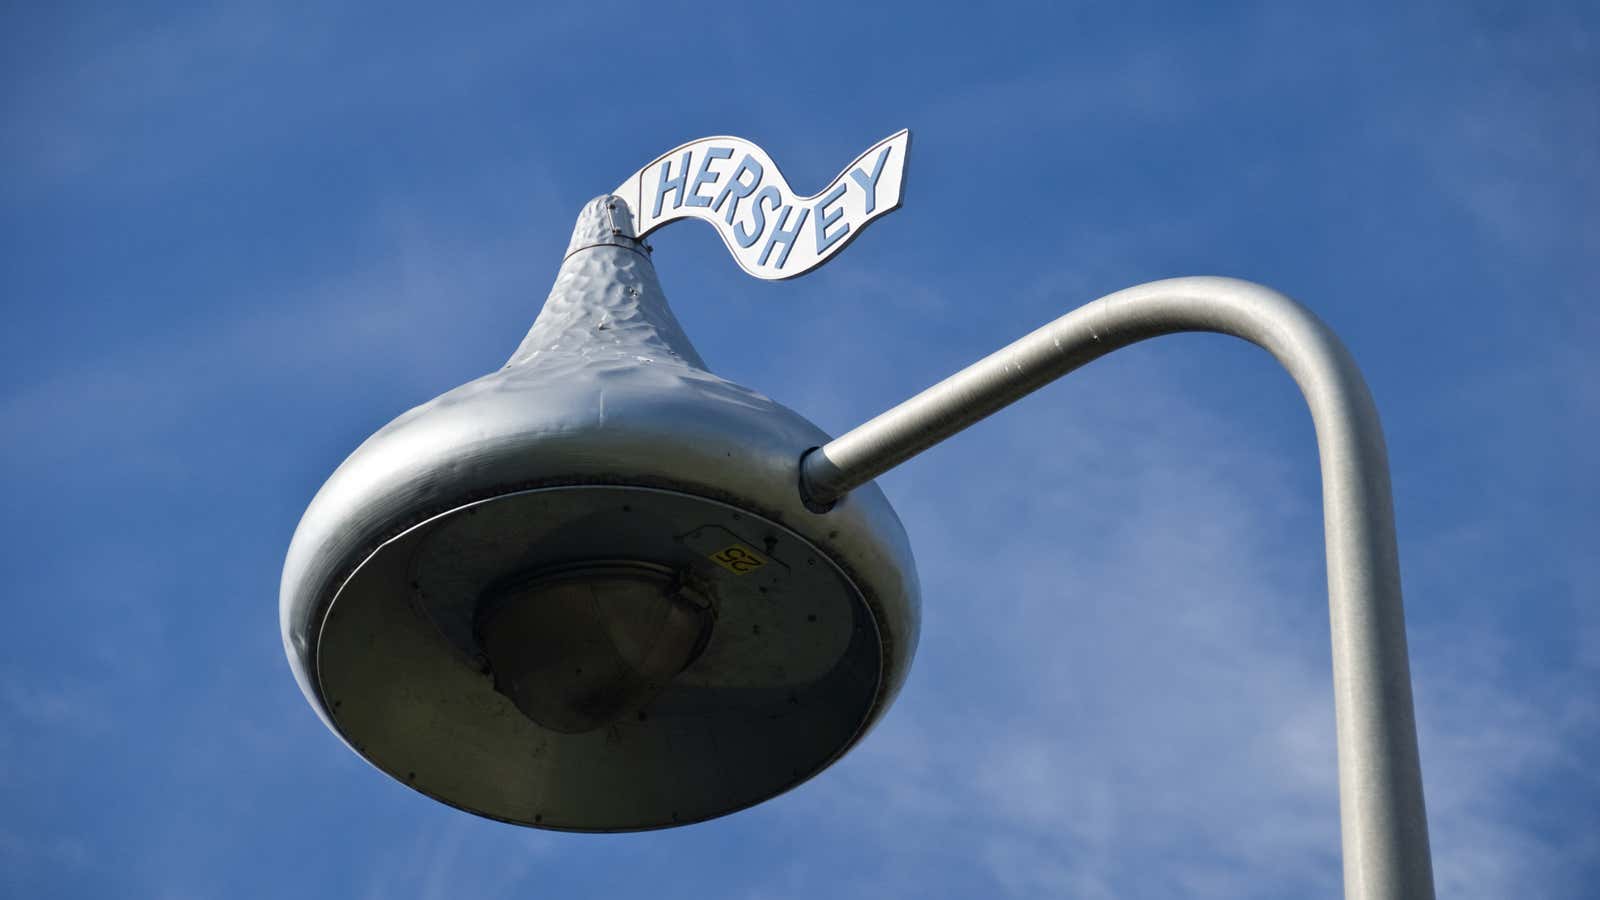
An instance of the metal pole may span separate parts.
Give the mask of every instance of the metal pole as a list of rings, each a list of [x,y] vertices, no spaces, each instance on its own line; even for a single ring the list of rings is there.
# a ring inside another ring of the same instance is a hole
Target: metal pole
[[[804,456],[800,468],[800,490],[809,507],[822,511],[850,491],[910,457],[1052,381],[1115,350],[1155,336],[1181,332],[1213,332],[1233,335],[1265,348],[1290,372],[1308,402],[1316,431],[1322,476],[1336,715],[1345,896],[1353,900],[1433,898],[1433,880],[1413,710],[1388,465],[1379,418],[1367,386],[1347,350],[1331,330],[1307,309],[1269,288],[1233,278],[1195,277],[1152,282],[1114,293],[1071,312]]]

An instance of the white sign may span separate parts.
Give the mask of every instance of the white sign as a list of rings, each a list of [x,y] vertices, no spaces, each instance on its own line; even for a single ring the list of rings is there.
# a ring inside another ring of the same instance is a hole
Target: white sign
[[[631,205],[639,239],[664,224],[683,218],[698,218],[713,224],[741,268],[758,279],[778,280],[798,276],[822,264],[851,242],[871,221],[900,207],[910,133],[903,129],[871,147],[847,167],[823,190],[805,198],[795,193],[768,155],[757,145],[736,137],[708,137],[681,145],[645,166],[613,192]]]

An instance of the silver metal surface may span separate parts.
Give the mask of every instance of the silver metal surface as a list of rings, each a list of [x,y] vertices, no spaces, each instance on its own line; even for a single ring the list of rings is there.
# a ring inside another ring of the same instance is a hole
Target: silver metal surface
[[[767,280],[790,279],[816,268],[844,249],[870,222],[900,207],[911,133],[903,129],[872,146],[842,170],[824,189],[810,196],[797,195],[765,150],[742,138],[726,136],[702,138],[681,145],[661,155],[625,180],[613,193],[624,200],[632,212],[634,230],[625,233],[642,238],[660,226],[685,218],[697,218],[713,226],[738,264],[751,276]]]
[[[805,510],[795,491],[800,453],[828,439],[817,427],[767,397],[708,373],[669,309],[648,255],[632,235],[627,206],[604,196],[586,205],[545,308],[506,366],[400,416],[357,448],[313,498],[290,545],[281,588],[280,617],[286,652],[301,688],[324,722],[374,766],[432,797],[486,816],[542,827],[600,831],[663,827],[722,815],[782,792],[826,767],[876,723],[903,683],[920,627],[918,587],[905,531],[879,490],[864,487],[822,517]],[[718,617],[704,649],[637,717],[579,735],[541,729],[496,690],[471,630],[476,608],[499,585],[567,565],[621,560],[692,574],[714,587]]]
[[[1181,332],[1215,332],[1236,336],[1265,348],[1289,371],[1307,400],[1316,430],[1322,474],[1336,716],[1345,892],[1352,899],[1433,898],[1432,870],[1415,727],[1387,456],[1378,415],[1366,384],[1349,353],[1329,328],[1304,307],[1268,288],[1233,278],[1197,277],[1154,282],[1119,291],[1073,311],[804,456],[799,490],[811,508],[822,509],[904,460],[1050,382],[1117,349],[1156,336]]]

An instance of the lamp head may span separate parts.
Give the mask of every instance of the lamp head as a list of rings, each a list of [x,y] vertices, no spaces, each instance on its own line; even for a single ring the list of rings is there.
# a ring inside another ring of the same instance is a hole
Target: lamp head
[[[805,509],[798,492],[798,460],[828,436],[788,408],[708,372],[667,306],[647,250],[632,234],[627,204],[602,196],[584,207],[551,295],[525,340],[505,366],[400,416],[361,445],[321,488],[300,522],[285,563],[280,610],[285,648],[302,690],[327,725],[374,766],[423,793],[479,815],[539,827],[586,831],[636,830],[684,824],[733,812],[785,791],[831,764],[879,719],[902,684],[918,637],[919,591],[904,530],[878,488],[864,485],[822,515]]]

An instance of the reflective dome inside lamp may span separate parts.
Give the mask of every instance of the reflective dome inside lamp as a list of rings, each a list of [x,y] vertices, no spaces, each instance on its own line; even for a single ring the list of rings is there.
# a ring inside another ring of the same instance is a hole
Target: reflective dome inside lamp
[[[918,638],[919,594],[909,546],[899,520],[874,484],[857,488],[823,513],[806,508],[799,490],[799,459],[828,436],[795,412],[708,371],[667,305],[646,247],[613,222],[630,214],[626,204],[601,196],[584,207],[552,292],[508,364],[398,417],[358,447],[316,494],[293,537],[281,586],[281,626],[288,656],[302,690],[329,728],[375,767],[426,795],[479,815],[529,826],[578,831],[624,831],[681,825],[724,815],[785,792],[833,763],[881,717],[904,680]]]

